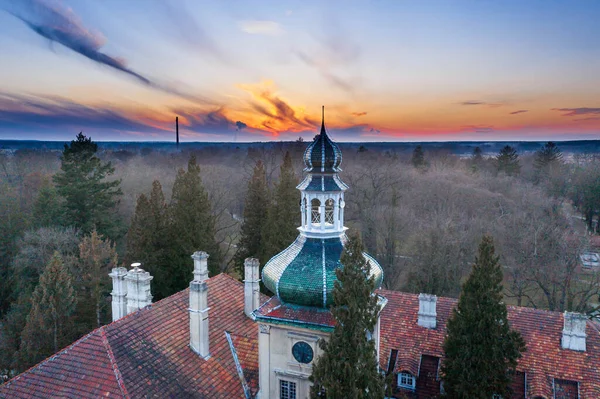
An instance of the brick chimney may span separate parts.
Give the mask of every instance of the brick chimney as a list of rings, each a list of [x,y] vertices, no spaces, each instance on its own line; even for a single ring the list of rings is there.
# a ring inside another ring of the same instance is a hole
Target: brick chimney
[[[253,318],[252,312],[259,307],[260,303],[259,270],[259,261],[255,258],[247,258],[244,262],[245,277],[244,282],[244,311],[247,316]]]
[[[151,304],[152,302],[151,288],[150,283],[153,278],[149,273],[140,268],[141,264],[139,263],[132,263],[132,269],[128,271],[124,278],[127,285],[127,314],[131,313]]]
[[[569,349],[577,351],[586,351],[586,330],[587,318],[585,315],[578,313],[564,311],[564,325],[562,337],[562,349]]]
[[[437,313],[436,309],[437,301],[437,296],[421,293],[419,297],[418,325],[427,328],[432,329],[436,329],[436,319]]]
[[[191,256],[194,261],[194,280],[190,282],[189,293],[189,315],[190,337],[190,346],[193,351],[205,359],[210,358],[209,343],[209,327],[208,288],[206,281],[208,278],[208,271],[207,260],[209,256],[206,252],[198,251]]]
[[[112,269],[111,273],[108,274],[112,279],[112,286],[113,288],[111,293],[112,299],[111,303],[112,307],[112,319],[114,322],[127,314],[127,285],[125,281],[125,276],[128,270],[124,267],[117,267]]]

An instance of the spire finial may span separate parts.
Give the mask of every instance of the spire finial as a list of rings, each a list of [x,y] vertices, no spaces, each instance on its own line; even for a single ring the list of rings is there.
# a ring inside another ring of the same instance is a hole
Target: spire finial
[[[321,134],[323,134],[325,130],[324,125],[324,104],[322,107],[322,119]]]

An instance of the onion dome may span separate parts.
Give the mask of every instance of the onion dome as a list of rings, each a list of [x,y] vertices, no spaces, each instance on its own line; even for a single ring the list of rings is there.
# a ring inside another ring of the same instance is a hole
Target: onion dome
[[[301,234],[290,246],[267,262],[263,270],[262,280],[265,286],[272,292],[277,295],[282,302],[306,306],[328,308],[333,302],[332,291],[337,280],[336,269],[342,267],[340,259],[344,244],[347,239],[345,235],[339,237],[326,239],[318,238],[311,238]],[[371,264],[371,274],[375,281],[375,288],[379,288],[383,281],[383,270],[377,261],[369,255],[363,252],[363,258]]]
[[[342,156],[341,151],[337,145],[327,135],[324,124],[324,117],[323,117],[321,129],[320,133],[317,137],[307,148],[304,154],[304,161],[306,166],[305,171],[312,172],[335,173],[341,170],[339,167],[342,161]]]

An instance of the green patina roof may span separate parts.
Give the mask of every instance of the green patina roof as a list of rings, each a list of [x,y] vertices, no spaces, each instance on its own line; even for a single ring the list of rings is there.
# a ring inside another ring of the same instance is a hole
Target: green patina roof
[[[332,294],[334,283],[337,279],[334,271],[341,266],[340,259],[343,248],[343,244],[346,240],[345,236],[324,239],[306,237],[301,234],[290,246],[267,262],[263,270],[262,280],[267,288],[278,296],[285,303],[326,308],[332,304],[333,300]],[[383,279],[383,272],[381,267],[374,258],[363,252],[364,259],[371,263],[371,273],[375,278],[376,289],[381,286]]]

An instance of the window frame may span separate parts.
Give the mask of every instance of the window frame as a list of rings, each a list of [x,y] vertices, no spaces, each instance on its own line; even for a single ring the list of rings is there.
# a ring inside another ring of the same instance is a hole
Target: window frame
[[[403,371],[397,374],[397,386],[400,388],[415,390],[416,388],[416,377],[411,373],[407,371]],[[403,378],[408,379],[410,376],[411,382],[411,384],[401,382]]]
[[[279,379],[279,399],[297,399],[298,397],[298,386],[296,382],[294,381]],[[285,397],[283,391],[284,387],[284,384],[288,386],[284,389],[288,389],[287,390]]]

